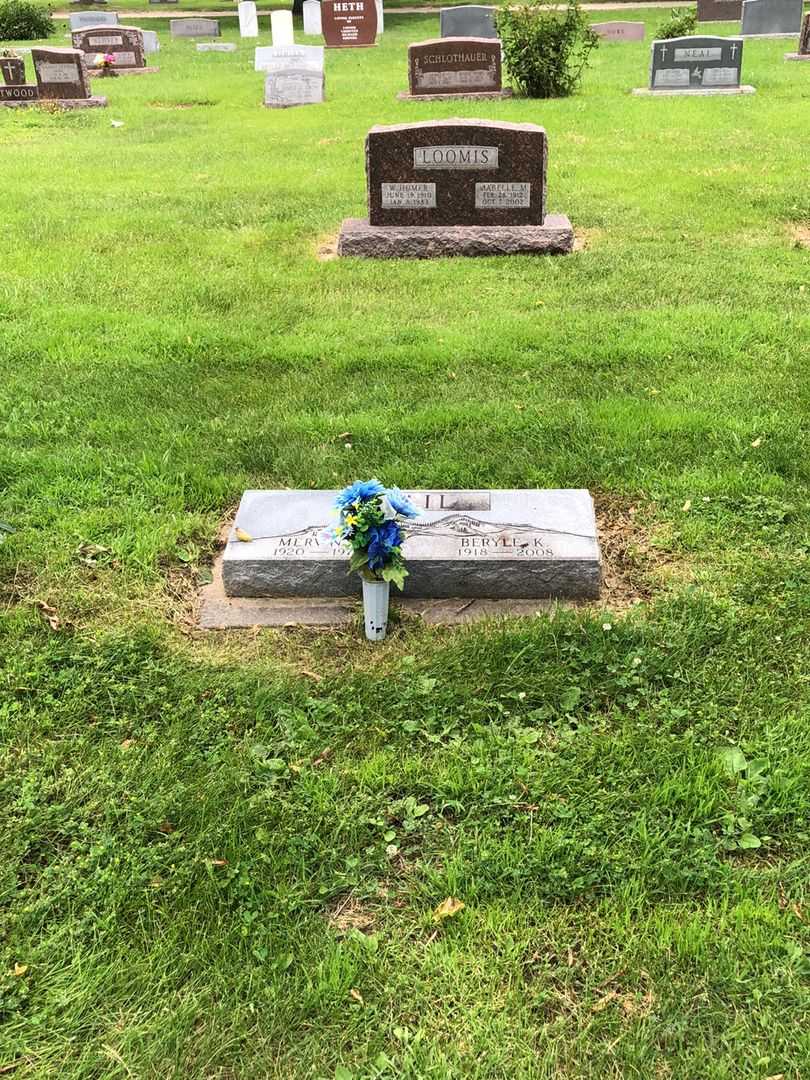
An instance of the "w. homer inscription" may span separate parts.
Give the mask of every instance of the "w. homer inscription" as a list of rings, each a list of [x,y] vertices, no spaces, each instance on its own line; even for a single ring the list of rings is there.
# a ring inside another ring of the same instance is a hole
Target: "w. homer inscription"
[[[412,257],[520,253],[566,253],[573,248],[573,230],[566,216],[546,214],[547,140],[545,130],[536,124],[457,119],[372,127],[366,139],[368,220],[346,219],[338,240],[338,254],[372,257]]]
[[[401,99],[443,100],[454,97],[494,98],[511,96],[511,90],[502,90],[501,51],[500,41],[488,38],[442,38],[410,45],[408,51],[409,93],[397,95]]]
[[[493,490],[474,491],[440,490],[408,492],[409,497],[421,513],[408,524],[403,549],[410,573],[405,585],[405,596],[436,598],[456,597],[527,598],[559,597],[596,598],[600,588],[600,556],[592,498],[586,490],[534,490],[515,491]],[[330,541],[326,530],[334,521],[335,491],[245,491],[224,553],[222,569],[225,592],[232,597],[344,597],[359,590],[358,575],[347,575],[347,556]],[[238,534],[252,537],[246,542],[238,539]]]

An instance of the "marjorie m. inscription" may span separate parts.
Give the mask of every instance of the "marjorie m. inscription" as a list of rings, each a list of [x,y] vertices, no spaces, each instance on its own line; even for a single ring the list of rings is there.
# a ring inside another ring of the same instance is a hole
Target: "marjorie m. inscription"
[[[413,159],[414,169],[498,169],[499,150],[497,146],[479,146],[448,145],[444,146],[431,146],[413,147]]]

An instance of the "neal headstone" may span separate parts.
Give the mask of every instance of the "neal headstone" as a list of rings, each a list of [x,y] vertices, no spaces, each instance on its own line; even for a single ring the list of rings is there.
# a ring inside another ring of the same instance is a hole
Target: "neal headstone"
[[[32,48],[32,57],[40,99],[80,105],[106,105],[106,98],[91,96],[89,78],[83,54],[80,50],[63,48]]]
[[[742,20],[740,32],[742,36],[794,36],[800,32],[803,9],[803,0],[743,0],[742,9]]]
[[[292,70],[303,72],[324,78],[324,46],[291,45],[286,47],[268,46],[255,48],[254,70],[274,74]]]
[[[81,29],[87,27],[110,26],[117,26],[119,23],[119,18],[117,12],[91,11],[81,11],[69,14],[69,29],[72,31]]]
[[[4,85],[11,86],[21,86],[25,85],[25,62],[23,57],[0,57],[0,73],[2,77]]]
[[[286,46],[294,44],[293,18],[291,10],[275,10],[271,12],[271,38],[273,46]]]
[[[698,22],[715,22],[720,21],[739,22],[742,14],[742,0],[697,0],[697,14]]]
[[[611,42],[644,41],[646,29],[644,22],[618,21],[608,21],[610,22],[596,23],[592,24],[591,28],[601,39]]]
[[[444,8],[440,9],[440,36],[454,38],[458,37],[497,38],[497,32],[494,23],[495,7],[478,5],[465,5],[456,7]]]
[[[652,43],[649,89],[633,93],[692,94],[751,93],[754,88],[741,86],[741,73],[743,42],[740,37],[729,38],[705,36],[691,36],[666,40],[657,40]]]
[[[181,18],[170,20],[170,31],[172,38],[180,38],[217,37],[221,36],[219,22],[213,19],[205,18]]]
[[[429,257],[458,254],[501,254],[523,252],[567,253],[573,246],[573,230],[564,215],[546,215],[547,140],[545,130],[534,124],[456,119],[373,127],[366,138],[366,162],[369,220],[349,219],[343,223],[338,245],[338,254],[374,257]]]
[[[321,17],[321,6],[319,0],[304,0],[303,7],[303,31],[305,35],[316,36],[320,36],[322,32]]]
[[[409,94],[404,97],[444,98],[451,96],[473,96],[496,97],[502,96],[501,47],[498,39],[484,38],[441,38],[410,45],[408,51],[409,77]]]
[[[421,598],[597,598],[600,590],[601,564],[593,502],[588,491],[582,489],[537,490],[415,491],[407,493],[421,514],[406,525],[403,552],[409,570],[404,595]],[[222,571],[225,590],[230,597],[335,597],[360,592],[360,576],[347,573],[348,557],[325,538],[325,530],[336,523],[334,504],[337,491],[245,491],[224,553]],[[248,542],[237,540],[237,529],[254,538]]]
[[[259,33],[256,3],[252,0],[242,0],[238,5],[238,13],[240,37],[245,38],[253,38],[258,37]]]
[[[141,68],[145,66],[143,38],[139,28],[120,26],[112,27],[100,27],[77,30],[72,33],[72,46],[85,54],[85,61],[89,67],[102,66],[95,64],[95,57],[107,54],[114,56],[113,68]]]
[[[375,0],[322,0],[321,7],[322,30],[326,46],[330,48],[371,46],[375,44],[377,32],[377,8]]]

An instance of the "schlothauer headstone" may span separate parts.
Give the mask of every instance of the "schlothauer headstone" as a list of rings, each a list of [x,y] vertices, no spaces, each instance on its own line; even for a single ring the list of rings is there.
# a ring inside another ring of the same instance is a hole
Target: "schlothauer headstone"
[[[322,0],[321,7],[322,30],[326,46],[332,48],[373,46],[376,42],[377,30],[377,6],[375,0]]]
[[[221,37],[219,22],[213,19],[205,18],[182,18],[170,20],[170,31],[172,38]]]
[[[704,36],[691,36],[665,40],[657,40],[652,43],[649,89],[633,90],[633,94],[694,94],[699,95],[753,93],[754,87],[741,85],[741,73],[743,42],[740,37],[731,38]]]
[[[698,22],[715,22],[720,21],[739,22],[742,14],[742,0],[697,0],[697,14]]]
[[[449,490],[414,491],[407,494],[421,513],[406,524],[403,551],[409,570],[404,595],[422,598],[597,598],[600,590],[601,564],[593,502],[587,489],[453,491]],[[325,538],[325,530],[336,521],[334,502],[337,491],[245,491],[224,553],[222,571],[225,590],[230,597],[342,597],[359,591],[359,576],[347,574],[348,557]],[[254,539],[244,542],[237,539],[236,528]]]
[[[294,44],[294,38],[293,19],[292,12],[288,10],[275,10],[271,12],[271,38],[273,46],[281,47]]]
[[[536,253],[567,253],[573,249],[573,230],[566,216],[546,214],[547,140],[545,130],[535,124],[466,119],[454,119],[373,127],[366,138],[366,164],[369,219],[346,219],[338,240],[338,254],[371,257],[433,257],[449,255]]]
[[[800,32],[803,9],[803,0],[743,0],[742,9],[741,36],[780,36],[792,37]]]
[[[240,37],[245,38],[253,38],[258,37],[259,33],[256,3],[252,0],[242,0],[238,5],[238,13]]]
[[[88,72],[84,60],[84,55],[80,50],[63,48],[32,48],[32,58],[36,75],[39,99],[61,103],[62,107],[73,108],[95,106],[106,107],[107,101],[105,97],[91,95]]]
[[[602,39],[610,42],[643,41],[645,37],[646,27],[643,22],[619,21],[611,21],[600,23],[593,23],[590,28]]]
[[[440,36],[455,38],[460,37],[497,38],[497,32],[494,22],[495,7],[478,5],[464,5],[459,7],[441,8],[440,13]]]
[[[121,26],[112,27],[99,27],[76,30],[72,34],[72,46],[85,54],[85,61],[88,67],[101,66],[95,64],[95,57],[108,54],[114,56],[113,67],[125,69],[130,68],[135,69],[145,67],[143,35],[138,28]]]
[[[502,89],[501,46],[497,39],[485,38],[441,38],[410,45],[408,51],[409,79],[409,93],[397,95],[401,98],[444,99],[450,97],[492,97],[511,96],[511,91]]]

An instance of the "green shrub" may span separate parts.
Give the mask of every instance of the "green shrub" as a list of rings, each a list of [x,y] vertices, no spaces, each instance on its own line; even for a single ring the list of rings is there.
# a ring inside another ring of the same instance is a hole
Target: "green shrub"
[[[496,28],[501,39],[507,68],[513,84],[528,97],[542,98],[568,96],[578,88],[591,51],[600,42],[576,0],[569,0],[566,6],[547,9],[540,7],[537,0],[512,8],[505,6],[499,9],[495,17]]]
[[[656,33],[656,39],[669,39],[693,35],[697,29],[697,9],[672,9],[669,18],[659,28]]]
[[[32,0],[4,0],[0,5],[0,40],[36,40],[49,37],[53,32],[53,24],[51,19],[50,10]]]

